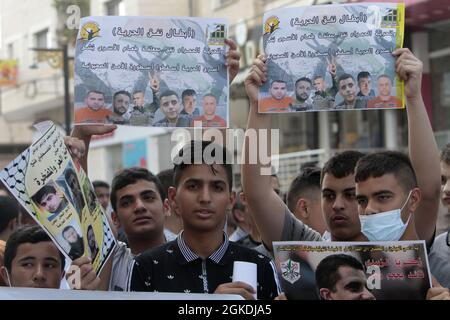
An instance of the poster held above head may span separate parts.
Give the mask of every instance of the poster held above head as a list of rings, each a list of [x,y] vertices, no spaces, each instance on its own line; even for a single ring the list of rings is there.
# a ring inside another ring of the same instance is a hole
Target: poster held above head
[[[404,83],[396,76],[395,57],[391,54],[403,45],[405,14],[404,4],[386,3],[323,5],[278,9],[266,12],[263,19],[263,48],[267,57],[268,81],[260,88],[258,108],[260,113],[274,113],[366,109],[396,109],[404,107]]]
[[[195,126],[227,128],[229,124],[229,77],[226,63],[228,22],[224,19],[215,18],[147,17],[86,17],[82,19],[77,39],[75,62],[75,124],[79,125],[91,123],[112,123],[120,125],[152,127],[191,127]]]

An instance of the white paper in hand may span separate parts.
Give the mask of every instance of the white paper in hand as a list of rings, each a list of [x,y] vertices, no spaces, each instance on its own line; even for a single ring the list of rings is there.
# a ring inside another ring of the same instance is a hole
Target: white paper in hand
[[[247,284],[253,287],[256,292],[257,288],[257,265],[254,263],[239,261],[234,261],[233,270],[233,274],[232,281],[235,282],[239,281]],[[252,294],[256,300],[257,298],[257,293]]]

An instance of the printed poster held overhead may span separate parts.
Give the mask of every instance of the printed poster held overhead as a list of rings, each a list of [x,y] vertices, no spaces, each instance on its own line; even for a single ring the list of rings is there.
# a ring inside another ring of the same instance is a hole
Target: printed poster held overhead
[[[225,56],[228,49],[224,41],[227,36],[228,22],[223,19],[136,17],[86,17],[81,20],[77,41],[75,63],[75,124],[110,123],[121,125],[151,127],[217,127],[226,128],[229,124],[229,96],[228,73],[225,64]]]
[[[403,45],[405,12],[404,4],[383,3],[369,4],[324,5],[293,8],[284,8],[266,12],[264,16],[263,35],[263,47],[267,58],[268,80],[259,90],[259,113],[274,113],[366,109],[396,109],[404,107],[404,85],[395,74],[395,58],[391,53]]]

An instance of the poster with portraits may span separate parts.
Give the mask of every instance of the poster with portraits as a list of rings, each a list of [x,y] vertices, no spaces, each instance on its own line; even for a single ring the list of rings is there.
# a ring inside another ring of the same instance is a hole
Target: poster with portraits
[[[288,299],[301,300],[425,300],[427,292],[431,287],[431,279],[425,241],[398,241],[394,242],[273,242],[276,268],[281,285]]]
[[[213,127],[226,128],[229,124],[229,82],[225,58],[228,48],[225,43],[229,23],[224,19],[179,18],[175,17],[146,17],[106,16],[82,18],[77,39],[75,59],[75,97],[74,118],[77,125],[96,123],[113,123],[119,125],[151,127]]]
[[[113,250],[116,242],[108,221],[96,196],[93,187],[86,174],[77,161],[73,161],[64,141],[64,134],[51,122],[39,124],[41,136],[27,149],[0,172],[0,180],[16,198],[23,207],[46,231],[64,255],[72,261],[86,255],[91,259],[94,270],[99,274],[106,261]]]
[[[258,109],[260,113],[276,113],[314,111],[394,109],[404,108],[404,83],[396,76],[395,57],[392,53],[403,46],[405,14],[404,4],[388,3],[358,3],[356,4],[322,5],[291,8],[283,8],[265,12],[263,20],[263,48],[267,59],[268,79],[260,89],[258,100]]]

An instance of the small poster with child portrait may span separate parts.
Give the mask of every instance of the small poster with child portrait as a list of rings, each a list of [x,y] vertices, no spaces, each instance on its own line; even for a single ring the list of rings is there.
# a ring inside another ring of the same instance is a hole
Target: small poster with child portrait
[[[212,19],[163,17],[128,17],[107,16],[82,18],[77,39],[75,61],[75,124],[105,123],[131,126],[154,127],[228,127],[229,80],[225,56],[228,50],[226,43],[228,24],[226,20],[216,18]]]
[[[19,202],[47,233],[67,258],[74,260],[84,256],[90,257],[95,271],[98,275],[112,252],[116,242],[108,221],[95,195],[90,181],[78,162],[73,160],[65,144],[63,134],[53,123],[49,123],[36,125],[41,127],[41,136],[27,149],[0,172],[0,180],[16,198]]]
[[[258,107],[259,113],[274,113],[368,109],[398,109],[404,107],[404,85],[396,73],[396,58],[392,53],[403,46],[405,12],[404,3],[359,3],[357,4],[319,5],[291,8],[282,8],[266,12],[263,19],[263,46],[266,57],[267,80],[260,89]]]
[[[275,262],[280,283],[287,298],[294,300],[425,300],[428,291],[431,287],[431,278],[425,241],[369,242],[277,242],[273,242]]]

